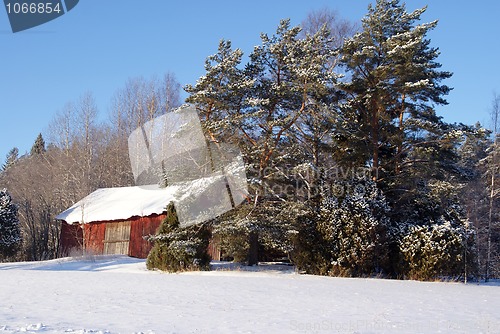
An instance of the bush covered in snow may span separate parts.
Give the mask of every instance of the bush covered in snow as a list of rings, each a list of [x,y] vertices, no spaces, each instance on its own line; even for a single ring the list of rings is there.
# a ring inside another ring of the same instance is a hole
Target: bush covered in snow
[[[149,254],[146,262],[147,268],[151,270],[156,269],[171,272],[176,272],[190,270],[205,270],[209,269],[210,257],[207,252],[210,235],[210,233],[205,225],[198,226],[198,225],[185,228],[180,228],[176,212],[172,203],[167,206],[167,216],[161,225],[157,235],[148,237],[150,241],[154,242],[153,248]]]
[[[296,238],[296,247],[293,258],[300,270],[313,274],[351,276],[364,276],[382,272],[387,267],[388,247],[387,235],[389,220],[386,213],[389,209],[382,193],[377,188],[374,182],[367,180],[345,180],[332,183],[332,189],[343,190],[339,193],[323,194],[319,208],[319,212],[316,217],[303,220],[302,228]]]
[[[330,274],[338,275],[359,276],[368,275],[382,271],[386,264],[388,251],[387,232],[389,220],[386,214],[389,208],[383,195],[374,182],[366,180],[341,181],[339,185],[344,186],[344,194],[334,197],[329,195],[323,199],[318,227],[326,243],[330,257],[331,263]]]
[[[422,178],[406,195],[405,201],[401,201],[399,206],[392,204],[391,217],[396,223],[391,231],[400,253],[399,258],[399,264],[395,269],[397,276],[423,280],[442,278],[452,279],[463,276],[467,270],[467,275],[476,275],[477,267],[474,230],[469,228],[459,196],[460,188],[448,181],[436,180],[426,180]]]
[[[404,272],[407,277],[412,279],[427,280],[443,277],[451,278],[459,276],[464,273],[465,237],[465,232],[461,229],[453,226],[449,223],[442,223],[423,226],[413,226],[409,227],[407,234],[402,237],[400,243],[400,249],[404,263]]]
[[[451,202],[447,204],[431,200],[422,194],[419,199],[418,214],[398,217],[393,214],[397,210],[389,205],[384,195],[374,182],[367,180],[353,180],[334,181],[329,187],[332,192],[324,191],[316,215],[312,209],[309,215],[304,215],[298,225],[298,232],[293,240],[292,260],[299,270],[311,274],[342,276],[362,276],[381,275],[387,277],[401,277],[422,280],[430,280],[443,278],[450,279],[462,278],[464,274],[474,277],[477,272],[477,263],[474,230],[468,229],[458,207]],[[422,201],[432,201],[431,209],[442,214],[434,216],[420,205]],[[424,215],[418,221],[419,213]]]
[[[324,275],[328,275],[331,267],[330,252],[329,247],[326,246],[323,236],[318,229],[317,221],[315,219],[311,211],[311,215],[300,217],[298,232],[292,237],[294,248],[291,254],[292,261],[296,266],[299,271],[309,274]]]
[[[295,236],[298,232],[297,228],[307,211],[307,206],[302,203],[296,202],[288,202],[266,201],[255,207],[251,204],[243,205],[216,220],[214,223],[213,233],[220,241],[221,248],[223,252],[223,258],[232,258],[235,262],[246,263],[252,262],[249,257],[249,253],[253,252],[255,247],[259,247],[259,260],[264,261],[270,261],[279,258],[287,257],[294,249]]]

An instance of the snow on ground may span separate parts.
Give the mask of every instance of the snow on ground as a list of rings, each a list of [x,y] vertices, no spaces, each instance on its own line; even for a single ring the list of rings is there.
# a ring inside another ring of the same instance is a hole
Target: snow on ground
[[[91,257],[78,259],[63,259],[34,263],[0,263],[0,333],[226,333],[500,333],[500,288],[497,284],[487,285],[367,279],[330,278],[296,274],[291,267],[270,265],[248,268],[214,262],[216,271],[176,274],[146,271],[144,260],[123,257]]]

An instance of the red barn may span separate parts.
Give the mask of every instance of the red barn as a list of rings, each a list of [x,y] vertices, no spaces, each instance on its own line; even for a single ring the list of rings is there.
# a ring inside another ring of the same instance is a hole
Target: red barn
[[[173,190],[168,188],[160,188],[156,186],[138,187],[103,188],[95,191],[55,217],[62,221],[61,234],[61,256],[68,256],[72,249],[83,249],[94,254],[122,254],[139,258],[146,258],[153,245],[143,238],[148,235],[155,234],[165,216],[165,208],[173,198]]]

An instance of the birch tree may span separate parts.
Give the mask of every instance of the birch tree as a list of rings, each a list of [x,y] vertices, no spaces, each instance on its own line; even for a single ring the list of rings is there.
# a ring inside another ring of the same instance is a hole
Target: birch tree
[[[488,281],[490,279],[493,256],[497,262],[500,255],[498,252],[498,240],[496,245],[492,245],[494,235],[498,236],[498,224],[499,219],[498,204],[500,196],[499,178],[500,176],[500,163],[499,158],[500,154],[499,139],[500,134],[498,132],[500,124],[500,96],[495,94],[492,106],[491,114],[493,142],[488,149],[488,154],[485,160],[487,170],[485,175],[487,179],[487,186],[489,203],[488,206],[487,243],[485,270],[485,280]]]

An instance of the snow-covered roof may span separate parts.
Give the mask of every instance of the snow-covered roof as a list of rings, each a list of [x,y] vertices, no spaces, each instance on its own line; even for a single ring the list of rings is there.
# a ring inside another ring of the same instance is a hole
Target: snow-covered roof
[[[63,220],[69,224],[78,223],[85,223],[101,221],[120,220],[127,219],[136,216],[145,217],[154,214],[162,214],[169,202],[173,201],[177,187],[173,187],[161,188],[155,185],[145,186],[106,188],[99,189],[90,194],[63,212],[56,216],[56,219]]]

